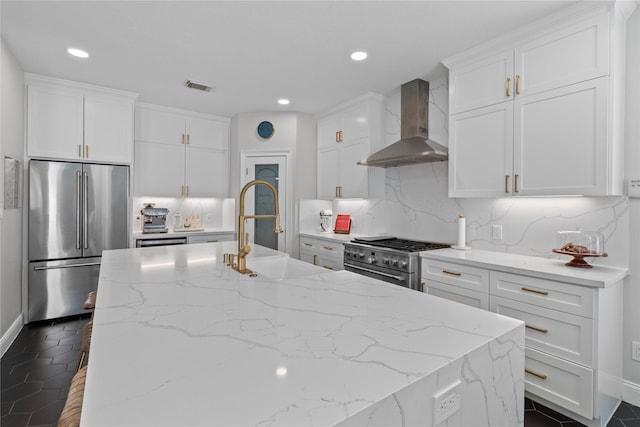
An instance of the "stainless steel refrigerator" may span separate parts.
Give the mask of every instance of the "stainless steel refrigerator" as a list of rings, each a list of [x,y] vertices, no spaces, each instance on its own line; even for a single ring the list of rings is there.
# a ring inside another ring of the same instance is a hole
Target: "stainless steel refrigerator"
[[[126,248],[128,244],[129,202],[129,166],[122,166],[35,160],[29,160],[29,208],[28,241],[29,264],[28,281],[28,322],[84,313],[83,304],[88,292],[97,288],[102,250]]]

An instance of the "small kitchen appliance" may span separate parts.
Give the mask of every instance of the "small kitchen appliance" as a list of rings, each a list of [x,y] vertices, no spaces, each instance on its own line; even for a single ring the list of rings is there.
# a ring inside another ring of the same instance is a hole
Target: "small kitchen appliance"
[[[356,238],[344,244],[344,254],[343,258],[345,270],[350,271],[412,289],[422,291],[422,286],[420,280],[420,261],[419,252],[445,248],[450,248],[451,244],[443,243],[416,241],[384,236],[385,237]]]
[[[152,233],[167,233],[168,229],[166,225],[167,216],[169,211],[167,208],[156,208],[154,204],[148,204],[140,211],[144,218],[143,219],[143,234]]]
[[[321,231],[327,233],[332,232],[333,216],[332,210],[325,209],[320,211],[320,223]]]

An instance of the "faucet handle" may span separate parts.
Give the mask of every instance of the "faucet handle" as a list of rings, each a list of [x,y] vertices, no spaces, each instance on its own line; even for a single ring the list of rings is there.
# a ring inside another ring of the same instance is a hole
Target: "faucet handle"
[[[275,234],[276,233],[284,233],[285,231],[282,226],[279,226],[274,229]]]

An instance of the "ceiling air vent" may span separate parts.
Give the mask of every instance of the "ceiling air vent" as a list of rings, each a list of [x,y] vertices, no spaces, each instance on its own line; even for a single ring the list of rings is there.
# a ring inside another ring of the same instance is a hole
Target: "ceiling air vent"
[[[195,82],[191,80],[188,80],[184,83],[187,87],[203,91],[209,91],[214,87],[213,85],[209,85],[202,83]]]

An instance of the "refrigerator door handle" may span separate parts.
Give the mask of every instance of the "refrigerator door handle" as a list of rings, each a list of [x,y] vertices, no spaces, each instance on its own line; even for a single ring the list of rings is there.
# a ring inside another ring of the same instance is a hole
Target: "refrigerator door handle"
[[[50,266],[34,267],[35,272],[36,271],[48,270],[57,269],[72,268],[79,267],[83,267],[100,265],[100,262],[94,262],[92,263],[81,263],[68,265]]]
[[[84,174],[83,197],[83,241],[84,249],[88,249],[88,217],[87,219],[88,213],[88,172],[85,171]]]
[[[81,249],[81,214],[82,216],[81,207],[81,172],[77,170],[76,175],[76,249]]]

